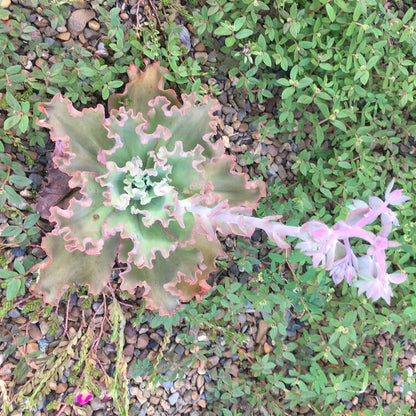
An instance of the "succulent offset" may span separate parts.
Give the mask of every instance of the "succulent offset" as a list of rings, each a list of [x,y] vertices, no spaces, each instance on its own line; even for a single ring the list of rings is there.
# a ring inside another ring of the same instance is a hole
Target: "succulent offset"
[[[290,248],[284,236],[292,236],[302,240],[296,247],[312,258],[314,268],[320,264],[328,270],[335,283],[345,280],[373,299],[384,298],[388,303],[393,293],[389,283],[401,283],[407,278],[405,273],[387,273],[386,250],[399,244],[387,239],[393,225],[399,225],[396,215],[388,206],[401,204],[410,199],[399,190],[392,191],[394,180],[387,188],[384,201],[371,196],[368,204],[363,201],[354,201],[346,220],[337,222],[332,228],[315,219],[298,228],[276,222],[281,216],[257,218],[251,216],[260,198],[266,194],[264,181],[248,181],[247,175],[234,172],[235,158],[226,154],[221,140],[213,141],[217,120],[214,112],[220,109],[217,101],[205,95],[201,104],[193,94],[181,96],[181,105],[174,91],[163,88],[163,74],[168,71],[157,64],[148,65],[144,72],[132,64],[128,70],[130,81],[122,94],[113,94],[109,99],[108,118],[103,105],[78,111],[74,109],[70,100],[58,94],[48,103],[42,103],[40,107],[47,117],[38,124],[50,129],[50,137],[55,143],[47,187],[40,195],[38,209],[40,214],[54,224],[54,230],[43,238],[42,245],[48,256],[37,268],[39,272],[36,291],[41,292],[47,302],[56,303],[65,288],[74,283],[87,284],[91,293],[99,293],[108,282],[116,263],[121,267],[121,288],[133,292],[137,286],[143,287],[147,308],[158,310],[160,314],[171,314],[180,304],[196,297],[199,301],[209,292],[208,277],[215,268],[215,258],[223,252],[216,233],[251,236],[256,228],[263,229],[271,240],[284,249]],[[351,248],[351,239],[363,239],[368,247],[366,255],[356,255]],[[364,229],[379,217],[382,225],[378,234]]]
[[[163,89],[163,75],[166,70],[157,64],[148,66],[144,72],[132,65],[128,71],[131,82],[127,85],[124,93],[111,96],[109,100],[109,117],[106,119],[104,106],[77,112],[70,101],[58,94],[50,102],[40,105],[47,118],[38,123],[50,129],[50,135],[56,146],[52,158],[55,166],[70,177],[69,188],[80,190],[66,208],[51,206],[49,221],[55,224],[55,229],[43,239],[42,246],[49,256],[40,266],[37,289],[43,293],[46,301],[55,302],[65,286],[73,283],[88,284],[91,292],[97,293],[103,289],[111,274],[115,261],[127,266],[121,274],[123,288],[132,291],[138,286],[144,286],[148,307],[170,314],[181,301],[186,301],[195,296],[199,298],[210,290],[206,280],[215,267],[214,260],[222,251],[214,231],[208,237],[187,207],[195,203],[209,207],[224,201],[231,209],[250,215],[259,198],[266,193],[262,181],[248,181],[245,175],[232,172],[234,161],[232,157],[225,155],[221,140],[214,143],[210,140],[215,133],[216,117],[212,114],[220,108],[216,100],[206,97],[200,105],[194,94],[182,95],[183,105],[179,104],[174,91]]]

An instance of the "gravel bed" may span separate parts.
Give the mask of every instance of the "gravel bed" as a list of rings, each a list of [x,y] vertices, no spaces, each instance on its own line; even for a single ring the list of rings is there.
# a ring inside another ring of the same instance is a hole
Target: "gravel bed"
[[[210,391],[214,385],[211,374],[223,368],[228,369],[233,379],[238,380],[246,369],[238,354],[226,349],[221,354],[217,353],[216,343],[226,343],[219,338],[212,342],[209,334],[198,328],[194,328],[193,338],[211,348],[205,360],[197,360],[182,377],[150,388],[147,382],[140,377],[133,377],[133,362],[148,360],[150,364],[158,363],[161,372],[172,371],[191,355],[196,354],[199,347],[188,348],[180,339],[181,321],[168,336],[161,328],[152,329],[147,323],[135,326],[134,304],[142,297],[139,289],[135,295],[124,299],[122,306],[126,320],[123,355],[127,363],[128,391],[132,414],[143,415],[180,415],[197,416],[215,415],[217,407]],[[90,324],[93,329],[93,340],[97,338],[96,356],[100,366],[110,375],[114,373],[117,360],[115,342],[102,341],[101,334],[108,334],[112,332],[104,311],[110,306],[112,293],[108,289],[103,296],[98,296],[89,308],[85,308],[83,297],[73,294],[68,304],[62,305],[47,318],[34,318],[33,313],[25,312],[23,301],[3,317],[0,328],[0,381],[7,383],[12,380],[14,371],[23,355],[40,351],[39,359],[46,358],[66,347],[77,335],[78,330]],[[249,164],[243,155],[248,151],[257,163],[263,156],[270,161],[266,180],[271,184],[277,179],[286,186],[295,182],[295,175],[291,168],[297,155],[310,144],[309,137],[296,144],[290,136],[284,140],[273,135],[263,138],[258,128],[246,120],[258,114],[266,115],[268,120],[274,119],[275,99],[252,104],[235,88],[237,79],[230,79],[224,74],[219,73],[214,77],[205,80],[208,85],[215,85],[222,91],[218,98],[222,106],[218,134],[231,154],[235,155],[237,172],[246,172],[252,177],[261,176],[256,163]],[[36,29],[31,35],[33,39],[41,37],[46,44],[64,46],[79,44],[103,59],[108,56],[100,24],[88,1],[75,1],[66,24],[52,28],[47,17],[34,1],[16,0],[2,0],[1,5],[6,8],[17,5],[28,10],[29,20]],[[247,335],[245,350],[247,357],[254,351],[269,353],[275,348],[268,334],[270,329],[262,314],[254,309],[247,308],[246,313],[240,314],[233,328]],[[403,397],[403,380],[397,378],[392,392],[384,392],[380,395],[370,387],[363,393],[346,402],[347,409],[358,410],[377,406],[381,399],[387,404],[402,401],[415,406],[415,396],[410,394]],[[56,411],[46,411],[47,404],[54,400],[63,399],[76,390],[76,381],[68,378],[68,366],[75,366],[80,354],[75,351],[66,368],[59,369],[60,379],[48,383],[49,391],[40,403],[35,416],[57,415]],[[25,157],[11,146],[5,145],[5,151],[13,160],[21,162],[22,168],[37,187],[41,185],[53,145],[49,141],[45,149],[38,146],[29,152],[35,163],[31,168],[24,164]],[[229,268],[211,278],[214,287],[227,279],[233,282],[246,282],[250,277],[247,273],[238,271],[232,251],[236,246],[236,239],[231,236],[223,239],[225,255]],[[383,330],[375,337],[370,337],[362,347],[363,353],[375,355],[381,367],[383,361],[383,348],[387,347],[391,352],[400,339]],[[134,24],[137,12],[141,20],[152,18],[153,11],[147,2],[137,10],[137,0],[120,1],[120,17],[128,27]],[[49,66],[60,60],[49,49],[43,52],[40,58],[33,52],[21,57],[26,71],[38,70],[44,62]],[[111,401],[96,397],[82,407],[86,415],[100,416],[118,414]],[[190,55],[215,65],[217,58],[216,51],[207,48],[192,34]],[[399,365],[406,368],[411,378],[416,371],[416,346],[409,343],[398,360]],[[45,253],[38,247],[30,247],[26,252],[19,249],[1,249],[1,253],[10,262],[28,255],[43,259]],[[286,342],[295,341],[305,326],[296,315],[289,312]],[[36,201],[30,189],[16,189],[26,202],[21,209],[35,205]],[[287,410],[287,415],[314,415],[308,407],[299,406]],[[15,339],[26,335],[29,341],[10,354],[6,353]],[[247,244],[258,245],[266,241],[263,233],[257,232]],[[7,226],[13,213],[0,214],[0,230]],[[242,397],[235,405],[235,410],[241,411],[251,408]],[[65,406],[59,414],[68,416],[75,414],[72,406]],[[37,372],[36,359],[32,359],[28,376]],[[9,416],[19,416],[23,414],[17,407]],[[413,150],[405,146],[399,150],[408,155]],[[259,251],[259,257],[265,254],[266,247]],[[113,289],[118,287],[116,278],[112,283]],[[279,391],[273,399],[279,400]]]

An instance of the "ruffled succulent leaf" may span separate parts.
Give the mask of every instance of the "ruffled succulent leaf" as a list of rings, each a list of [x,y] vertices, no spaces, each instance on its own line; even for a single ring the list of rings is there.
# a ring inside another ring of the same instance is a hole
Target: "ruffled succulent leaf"
[[[50,233],[42,239],[42,247],[48,255],[47,259],[37,266],[39,269],[41,278],[37,283],[36,291],[42,293],[45,301],[51,303],[56,303],[65,288],[73,284],[77,284],[88,285],[91,292],[97,294],[102,291],[110,277],[118,249],[119,242],[120,238],[117,236],[107,239],[99,254],[93,255],[77,250],[69,251],[66,246],[66,242],[60,234]]]
[[[198,104],[195,94],[182,95],[180,104],[173,90],[163,89],[165,69],[154,63],[143,72],[133,65],[128,70],[130,80],[124,92],[109,97],[110,116],[105,118],[104,108],[100,105],[95,109],[75,110],[69,100],[59,95],[40,106],[47,118],[39,124],[50,129],[51,139],[57,144],[52,157],[54,166],[69,177],[68,188],[77,191],[77,198],[72,198],[67,206],[52,206],[49,219],[56,227],[41,243],[49,257],[40,266],[37,290],[43,293],[46,301],[56,301],[63,288],[72,283],[86,283],[95,294],[105,286],[115,260],[126,267],[121,274],[122,288],[131,291],[137,286],[144,287],[148,307],[163,313],[171,313],[183,302],[195,297],[199,302],[209,289],[206,279],[215,268],[215,258],[222,252],[215,230],[239,231],[243,236],[255,230],[248,218],[265,192],[265,185],[260,181],[248,181],[246,175],[234,172],[235,159],[226,155],[222,141],[212,142],[217,120],[213,113],[220,107],[216,100],[206,97]],[[233,214],[244,214],[247,218],[242,224],[229,225],[218,219],[208,239],[201,216],[186,208],[196,201],[206,207],[221,203]],[[60,278],[52,281],[55,274]]]

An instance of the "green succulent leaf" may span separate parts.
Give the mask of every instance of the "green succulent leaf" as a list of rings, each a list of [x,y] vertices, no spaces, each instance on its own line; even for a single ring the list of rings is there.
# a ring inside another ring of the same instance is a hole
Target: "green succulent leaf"
[[[143,72],[133,65],[128,70],[130,81],[122,94],[115,94],[109,97],[110,116],[106,119],[104,108],[100,105],[95,109],[85,109],[81,112],[76,111],[69,100],[58,94],[50,102],[39,105],[47,117],[38,124],[50,129],[50,136],[56,145],[52,157],[55,167],[68,176],[66,188],[71,192],[53,199],[55,205],[45,207],[47,192],[40,193],[40,213],[51,212],[47,218],[55,225],[55,229],[42,240],[42,246],[49,257],[39,266],[38,284],[34,290],[43,294],[46,301],[56,303],[64,288],[74,283],[87,284],[91,292],[98,293],[105,287],[116,261],[126,266],[120,275],[122,282],[121,288],[133,292],[137,286],[143,287],[148,308],[158,310],[160,314],[172,314],[181,303],[195,297],[199,300],[210,290],[206,280],[215,267],[215,259],[221,252],[221,246],[215,234],[215,224],[223,231],[248,235],[253,229],[247,221],[240,226],[230,226],[219,220],[215,223],[191,209],[195,205],[211,207],[221,204],[249,216],[266,190],[262,181],[249,182],[245,174],[234,173],[234,158],[226,155],[222,141],[212,142],[217,120],[213,113],[220,107],[216,100],[205,96],[200,104],[195,94],[182,95],[180,104],[173,90],[163,90],[163,76],[167,71],[156,63],[147,67]],[[57,170],[51,169],[48,183],[53,185]]]

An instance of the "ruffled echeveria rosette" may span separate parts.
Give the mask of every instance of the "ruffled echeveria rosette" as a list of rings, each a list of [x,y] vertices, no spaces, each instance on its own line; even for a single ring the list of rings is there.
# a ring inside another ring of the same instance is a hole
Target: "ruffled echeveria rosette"
[[[235,158],[225,154],[222,142],[212,140],[216,130],[217,117],[213,113],[220,109],[218,101],[207,96],[199,103],[195,94],[181,95],[181,103],[172,89],[164,89],[164,74],[168,71],[156,63],[148,64],[144,71],[133,65],[128,68],[129,81],[123,93],[112,95],[108,101],[108,118],[102,105],[77,111],[69,99],[57,93],[50,102],[39,105],[47,118],[37,121],[39,125],[49,129],[51,139],[55,144],[48,180],[49,186],[54,183],[54,175],[67,175],[68,186],[73,195],[65,205],[58,204],[59,198],[48,199],[48,184],[39,197],[38,210],[54,225],[54,229],[43,238],[42,246],[48,257],[36,267],[39,272],[35,292],[43,294],[45,301],[56,304],[65,289],[75,283],[89,286],[90,293],[99,294],[109,281],[115,263],[126,265],[121,273],[121,289],[133,292],[137,286],[143,287],[148,309],[158,310],[160,314],[172,314],[179,305],[195,297],[199,302],[210,288],[206,281],[210,273],[215,270],[215,258],[223,252],[215,231],[250,236],[254,229],[249,223],[229,224],[226,220],[206,221],[204,209],[212,212],[218,207],[242,218],[251,215],[260,198],[266,194],[263,181],[249,181],[245,175],[234,172]]]

